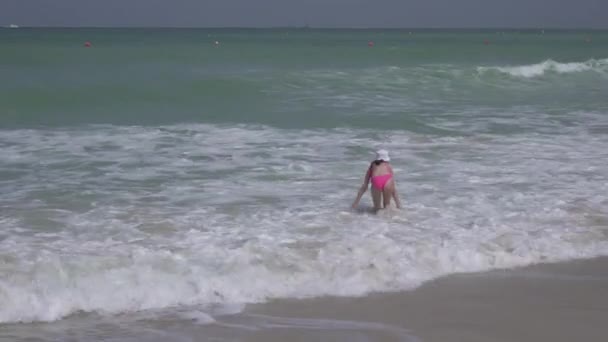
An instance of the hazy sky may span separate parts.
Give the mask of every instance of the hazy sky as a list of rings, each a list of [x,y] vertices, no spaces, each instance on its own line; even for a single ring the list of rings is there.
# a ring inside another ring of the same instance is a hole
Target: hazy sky
[[[175,26],[198,27],[229,26],[298,26],[309,25],[313,27],[543,27],[573,27],[608,28],[608,0],[0,0],[0,25],[16,24],[23,26]]]

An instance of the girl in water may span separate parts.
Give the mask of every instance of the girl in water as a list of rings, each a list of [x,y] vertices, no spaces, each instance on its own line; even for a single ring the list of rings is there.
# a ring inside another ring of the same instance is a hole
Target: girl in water
[[[367,171],[362,185],[352,206],[354,208],[356,208],[363,195],[367,191],[370,180],[372,184],[371,189],[374,211],[389,207],[392,198],[394,199],[397,208],[401,208],[401,204],[397,192],[392,169],[389,163],[390,158],[387,150],[378,150],[376,153],[376,158],[370,165]],[[383,203],[381,207],[381,199]]]

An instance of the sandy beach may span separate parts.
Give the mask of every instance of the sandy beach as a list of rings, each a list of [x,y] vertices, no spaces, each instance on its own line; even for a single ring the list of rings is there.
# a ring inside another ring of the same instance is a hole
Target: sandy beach
[[[431,342],[448,341],[506,341],[606,341],[608,334],[608,258],[544,265],[537,265],[521,269],[450,276],[430,282],[413,291],[374,295],[363,298],[324,298],[296,301],[277,301],[270,304],[251,306],[246,312],[276,317],[287,317],[298,318],[281,326],[281,319],[277,320],[276,327],[241,336],[248,341],[386,341],[415,340]]]

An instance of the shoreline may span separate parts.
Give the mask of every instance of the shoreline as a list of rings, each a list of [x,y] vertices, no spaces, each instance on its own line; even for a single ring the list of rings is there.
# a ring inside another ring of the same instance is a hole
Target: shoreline
[[[232,313],[221,309],[210,315],[206,309],[183,307],[164,314],[155,311],[105,316],[92,313],[80,313],[58,321],[2,325],[0,341],[64,340],[79,336],[76,340],[151,341],[179,340],[189,341],[304,342],[313,341],[448,342],[569,342],[573,341],[604,342],[608,333],[608,256],[590,259],[535,265],[513,269],[449,275],[428,282],[413,290],[389,293],[376,293],[361,297],[322,297],[306,299],[277,299],[266,303],[250,304]]]
[[[248,306],[243,314],[298,319],[305,325],[306,320],[316,320],[320,325],[329,324],[340,327],[337,322],[359,323],[359,332],[372,325],[380,328],[363,331],[364,340],[380,341],[405,340],[432,342],[439,341],[522,341],[604,341],[608,335],[608,257],[597,258],[548,264],[540,264],[509,270],[495,270],[478,273],[449,275],[426,283],[414,290],[394,293],[378,293],[359,298],[328,297],[299,300],[275,300],[269,303]],[[337,332],[320,327],[304,328],[297,323],[292,326],[284,325],[254,333],[244,340],[251,341],[312,340],[348,340],[356,330],[343,329],[344,338],[339,338]],[[408,338],[390,331],[410,332]]]

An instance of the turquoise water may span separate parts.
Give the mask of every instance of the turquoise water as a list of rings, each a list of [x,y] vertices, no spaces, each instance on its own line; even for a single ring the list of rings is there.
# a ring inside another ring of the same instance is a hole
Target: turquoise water
[[[291,30],[121,29],[4,29],[0,31],[0,322],[15,336],[27,337],[28,322],[82,320],[95,327],[97,315],[120,325],[144,314],[147,319],[179,316],[189,321],[194,314],[211,323],[218,312],[239,312],[245,304],[277,298],[300,298],[330,295],[362,296],[372,292],[411,289],[430,279],[457,272],[472,272],[538,263],[608,255],[608,134],[608,31]],[[369,196],[355,212],[349,208],[376,148],[389,149],[404,209],[377,216],[368,214]]]
[[[604,95],[608,33],[601,31],[546,32],[530,31],[462,31],[269,30],[39,29],[5,30],[0,31],[2,42],[0,71],[5,81],[0,85],[1,125],[10,127],[57,126],[96,123],[121,124],[168,124],[177,122],[256,123],[292,128],[365,127],[372,125],[388,128],[400,125],[404,128],[426,117],[443,117],[449,112],[466,112],[472,107],[482,106],[499,110],[529,105],[553,112],[574,109],[607,108]],[[494,70],[483,72],[478,68],[533,65],[542,69],[540,77],[520,77]],[[591,71],[561,73],[538,64],[548,60],[564,63],[589,63]],[[83,48],[84,41],[91,41],[94,48]],[[376,43],[372,49],[367,46],[368,40]]]

